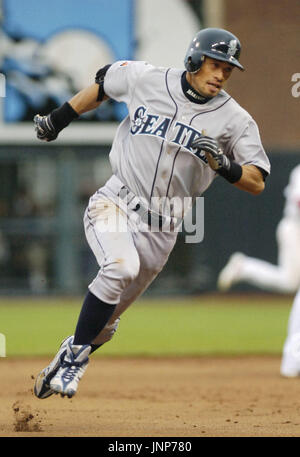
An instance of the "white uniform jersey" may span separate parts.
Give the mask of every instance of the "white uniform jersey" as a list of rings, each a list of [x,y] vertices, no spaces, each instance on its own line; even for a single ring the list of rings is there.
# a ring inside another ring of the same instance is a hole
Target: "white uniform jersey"
[[[191,197],[194,202],[195,197],[202,195],[216,177],[216,173],[210,168],[204,155],[196,156],[191,144],[202,132],[218,140],[225,154],[233,158],[239,165],[250,164],[256,165],[270,173],[270,164],[262,145],[257,125],[251,116],[231,97],[223,90],[216,96],[204,104],[192,102],[184,94],[181,83],[182,69],[155,67],[145,62],[119,61],[113,64],[106,73],[104,84],[104,91],[111,98],[117,101],[126,103],[129,113],[118,128],[110,154],[110,159],[113,172],[134,194],[147,200],[151,204],[152,197],[182,198]]]
[[[292,171],[290,175],[288,186],[284,189],[284,195],[286,199],[284,210],[284,216],[290,218],[297,220],[300,224],[300,165],[297,165]]]

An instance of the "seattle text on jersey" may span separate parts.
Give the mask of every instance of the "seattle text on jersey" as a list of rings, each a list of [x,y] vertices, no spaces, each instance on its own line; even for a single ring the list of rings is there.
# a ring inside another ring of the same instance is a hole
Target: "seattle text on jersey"
[[[133,124],[130,131],[132,135],[151,135],[166,139],[166,135],[172,119],[168,117],[164,117],[154,114],[150,114],[145,106],[139,106],[136,110],[134,114]],[[202,160],[207,163],[207,161],[204,155],[194,150],[191,145],[195,139],[202,136],[199,131],[184,123],[177,121],[174,126],[173,130],[175,130],[174,137],[169,141],[188,150],[199,157]]]

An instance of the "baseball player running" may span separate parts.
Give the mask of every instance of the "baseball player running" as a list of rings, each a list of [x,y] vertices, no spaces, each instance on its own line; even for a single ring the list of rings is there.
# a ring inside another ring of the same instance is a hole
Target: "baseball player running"
[[[234,284],[241,282],[247,282],[262,289],[272,291],[284,293],[295,293],[300,286],[300,164],[290,172],[289,182],[284,190],[285,204],[283,212],[283,216],[278,225],[276,231],[276,236],[278,247],[278,264],[274,265],[265,261],[247,256],[239,252],[233,253],[228,262],[219,274],[218,283],[219,290],[225,291],[229,290]]]
[[[84,217],[85,235],[99,265],[99,272],[88,288],[74,334],[63,341],[54,359],[37,377],[33,391],[38,398],[45,398],[55,393],[71,397],[76,393],[79,381],[87,368],[90,354],[111,338],[116,330],[121,315],[131,303],[145,291],[164,266],[175,244],[178,232],[174,229],[184,214],[183,206],[172,204],[187,198],[194,200],[203,194],[216,177],[220,176],[239,189],[257,195],[263,191],[265,178],[270,173],[270,165],[260,139],[258,127],[253,119],[223,88],[234,69],[244,69],[239,60],[241,48],[239,39],[226,30],[209,28],[198,32],[189,46],[185,59],[185,69],[158,68],[141,61],[118,61],[99,70],[96,75],[95,83],[79,92],[69,101],[46,116],[36,115],[34,121],[38,139],[49,141],[55,140],[61,130],[80,115],[99,106],[105,100],[110,98],[127,104],[128,116],[121,122],[109,153],[113,176],[90,199]]]

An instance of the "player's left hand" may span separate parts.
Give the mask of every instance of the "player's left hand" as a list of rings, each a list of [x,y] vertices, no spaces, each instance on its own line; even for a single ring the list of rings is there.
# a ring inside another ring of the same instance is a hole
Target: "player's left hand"
[[[229,170],[231,165],[230,161],[221,149],[217,140],[211,137],[203,135],[197,139],[192,143],[192,147],[200,152],[200,151],[204,151],[206,157],[211,168],[216,171],[223,169]]]

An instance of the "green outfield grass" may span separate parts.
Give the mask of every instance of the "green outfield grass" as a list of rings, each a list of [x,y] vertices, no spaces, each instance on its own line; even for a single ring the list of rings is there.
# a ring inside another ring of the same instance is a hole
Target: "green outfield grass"
[[[170,299],[142,299],[132,305],[122,317],[118,331],[111,342],[103,346],[95,355],[134,356],[219,355],[264,354],[280,354],[285,337],[288,317],[292,301],[291,297],[254,296],[235,296],[205,296]],[[55,352],[62,338],[73,333],[81,306],[81,299],[67,299],[63,298],[47,299],[10,299],[0,298],[0,332],[6,336],[6,356],[49,356]]]

